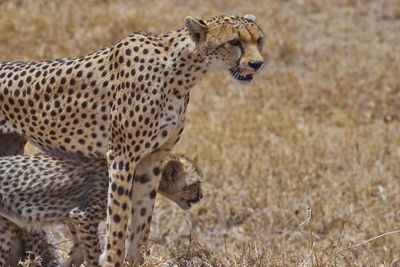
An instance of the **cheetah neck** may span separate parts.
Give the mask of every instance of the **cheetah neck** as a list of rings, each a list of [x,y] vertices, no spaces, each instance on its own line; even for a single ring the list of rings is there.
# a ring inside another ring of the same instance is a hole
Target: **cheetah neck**
[[[184,29],[181,29],[171,33],[171,36],[168,40],[167,62],[164,69],[169,75],[167,76],[175,78],[179,88],[175,88],[182,93],[189,93],[189,90],[208,72],[208,68],[210,64],[209,60],[204,55],[201,50],[197,49],[195,44],[190,37],[188,32]]]

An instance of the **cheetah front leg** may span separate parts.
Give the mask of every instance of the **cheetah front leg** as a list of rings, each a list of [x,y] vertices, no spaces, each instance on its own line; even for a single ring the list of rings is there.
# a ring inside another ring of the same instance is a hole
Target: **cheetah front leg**
[[[154,205],[157,192],[161,177],[161,162],[165,157],[166,153],[160,152],[155,152],[142,160],[138,165],[136,170],[136,174],[134,178],[134,184],[132,194],[133,198],[132,203],[132,213],[130,223],[130,243],[127,250],[126,261],[132,266],[133,266],[142,260],[139,254],[141,247],[146,245],[149,233]]]
[[[141,246],[146,244],[150,226],[155,199],[161,176],[160,173],[161,161],[165,153],[157,152],[144,157],[137,165],[136,161],[140,157],[127,157],[119,156],[113,157],[112,152],[107,155],[111,159],[109,168],[111,178],[108,195],[107,224],[107,239],[105,251],[105,262],[104,266],[119,266],[125,260],[125,240],[128,220],[131,219],[130,227],[132,240],[129,245],[126,260],[130,263],[135,262]],[[111,244],[113,249],[111,251]]]
[[[106,222],[107,226],[106,230],[105,255],[103,266],[112,267],[122,267],[124,263],[125,253],[125,239],[132,201],[132,191],[133,179],[137,163],[127,155],[121,152],[115,152],[112,148],[107,154],[109,165],[109,174],[110,178],[108,191],[107,208],[107,218]]]
[[[15,241],[16,237],[16,228],[14,224],[2,217],[0,217],[0,266],[6,266],[6,264],[10,256],[11,249],[14,241]]]

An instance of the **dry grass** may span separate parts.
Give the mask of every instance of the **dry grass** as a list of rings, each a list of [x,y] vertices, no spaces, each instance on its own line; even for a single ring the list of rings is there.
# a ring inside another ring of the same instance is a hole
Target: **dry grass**
[[[240,14],[250,12],[256,15],[267,36],[265,55],[269,64],[250,87],[244,87],[235,83],[224,73],[209,75],[193,90],[185,135],[176,150],[197,158],[207,179],[204,184],[206,196],[203,202],[189,212],[184,212],[165,200],[158,201],[152,232],[152,243],[146,266],[400,266],[400,234],[389,235],[352,249],[342,250],[350,245],[380,234],[400,228],[400,115],[400,1],[342,0],[322,1],[314,0],[184,1],[89,1],[14,1],[0,0],[0,60],[22,59],[26,60],[79,55],[113,44],[131,32],[139,30],[161,31],[181,27],[185,15],[204,17],[223,13]],[[312,216],[308,218],[307,208],[312,210]]]

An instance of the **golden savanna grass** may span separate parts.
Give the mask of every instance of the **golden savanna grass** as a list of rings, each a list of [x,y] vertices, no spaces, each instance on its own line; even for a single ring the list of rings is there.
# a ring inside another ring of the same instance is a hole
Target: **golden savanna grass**
[[[238,85],[225,72],[209,75],[193,89],[184,136],[176,150],[196,159],[206,178],[204,182],[205,199],[189,212],[183,212],[174,204],[160,198],[156,208],[146,266],[400,266],[400,234],[391,234],[352,248],[347,248],[377,235],[400,229],[400,115],[400,2],[396,0],[320,0],[177,1],[91,1],[57,0],[14,1],[1,0],[0,5],[0,60],[36,60],[85,54],[105,46],[110,46],[134,31],[164,31],[182,27],[184,16],[206,17],[218,14],[255,14],[266,35],[265,57],[267,65],[250,86]]]

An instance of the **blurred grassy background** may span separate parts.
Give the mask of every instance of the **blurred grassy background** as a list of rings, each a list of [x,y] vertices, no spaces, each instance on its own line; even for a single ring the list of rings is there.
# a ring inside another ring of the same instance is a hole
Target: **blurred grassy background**
[[[43,1],[0,0],[0,60],[38,60],[59,57],[83,55],[105,46],[110,46],[134,31],[164,31],[182,27],[185,15],[204,17],[220,14],[255,14],[266,35],[265,57],[267,64],[263,71],[249,87],[239,85],[223,73],[209,75],[193,90],[184,137],[176,149],[197,160],[205,176],[205,199],[189,212],[182,212],[176,205],[160,198],[157,204],[151,236],[153,240],[145,266],[226,266],[400,266],[400,235],[389,235],[353,249],[342,250],[349,246],[374,236],[400,228],[400,138],[399,134],[400,80],[400,0],[344,0],[321,1],[317,0],[177,1],[130,1],[126,0],[110,1]]]

